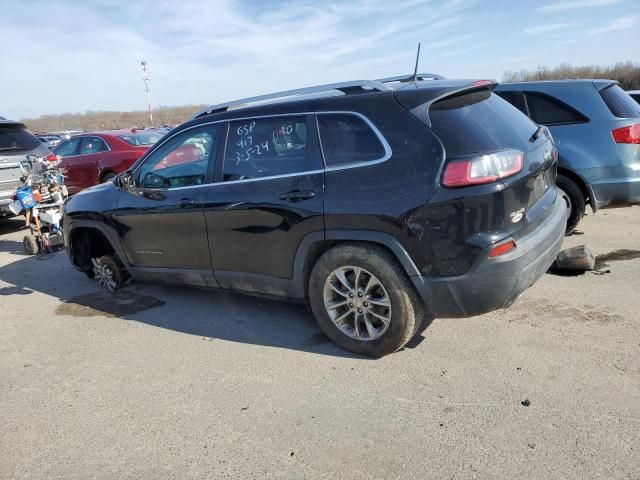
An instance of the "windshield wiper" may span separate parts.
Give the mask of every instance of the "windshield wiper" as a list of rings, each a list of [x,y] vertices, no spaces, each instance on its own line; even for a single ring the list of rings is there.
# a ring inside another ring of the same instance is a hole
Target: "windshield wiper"
[[[544,129],[544,128],[541,124],[532,135],[529,140],[529,142],[534,143],[541,135]]]

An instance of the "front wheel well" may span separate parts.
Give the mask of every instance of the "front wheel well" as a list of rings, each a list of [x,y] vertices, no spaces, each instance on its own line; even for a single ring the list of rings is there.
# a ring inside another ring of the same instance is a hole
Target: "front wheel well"
[[[81,227],[73,230],[70,234],[69,242],[71,259],[74,264],[86,273],[93,272],[92,258],[98,258],[104,255],[109,255],[113,256],[115,253],[115,249],[105,235],[98,228],[85,227]]]

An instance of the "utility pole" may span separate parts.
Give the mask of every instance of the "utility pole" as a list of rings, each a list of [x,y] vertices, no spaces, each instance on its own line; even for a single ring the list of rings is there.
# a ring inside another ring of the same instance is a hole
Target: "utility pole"
[[[142,59],[141,64],[143,71],[144,76],[143,78],[145,85],[145,90],[147,98],[148,110],[150,124],[153,125],[153,120],[151,104],[150,95],[150,91],[148,85],[149,79],[147,73],[147,62]]]

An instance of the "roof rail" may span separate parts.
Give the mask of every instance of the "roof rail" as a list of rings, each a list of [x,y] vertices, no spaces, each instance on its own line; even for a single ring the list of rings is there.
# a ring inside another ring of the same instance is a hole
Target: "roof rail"
[[[204,115],[223,112],[234,107],[240,108],[249,104],[268,100],[306,95],[331,91],[334,90],[340,91],[346,94],[352,93],[358,89],[364,91],[370,90],[383,91],[390,91],[390,87],[385,86],[381,81],[362,80],[337,83],[327,84],[278,92],[274,93],[256,96],[215,105],[209,106],[194,115],[194,119]]]
[[[442,80],[446,78],[438,74],[430,73],[418,73],[415,77],[411,74],[377,79],[376,82],[384,83],[397,82],[407,82],[417,80]]]

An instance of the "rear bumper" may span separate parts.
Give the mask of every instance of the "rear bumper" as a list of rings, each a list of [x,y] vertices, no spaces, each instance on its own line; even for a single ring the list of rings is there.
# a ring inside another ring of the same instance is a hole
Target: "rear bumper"
[[[566,228],[566,207],[558,197],[550,208],[553,209],[548,218],[539,228],[517,241],[517,249],[496,259],[488,259],[485,251],[467,274],[461,276],[437,278],[421,276],[412,277],[413,282],[425,302],[427,308],[433,316],[442,318],[451,317],[468,317],[478,315],[511,305],[523,291],[536,282],[547,270],[556,258],[561,248]]]
[[[597,208],[614,207],[626,206],[636,204],[640,204],[640,176],[636,177],[618,178],[614,180],[600,183],[592,183],[592,187],[596,202]]]

